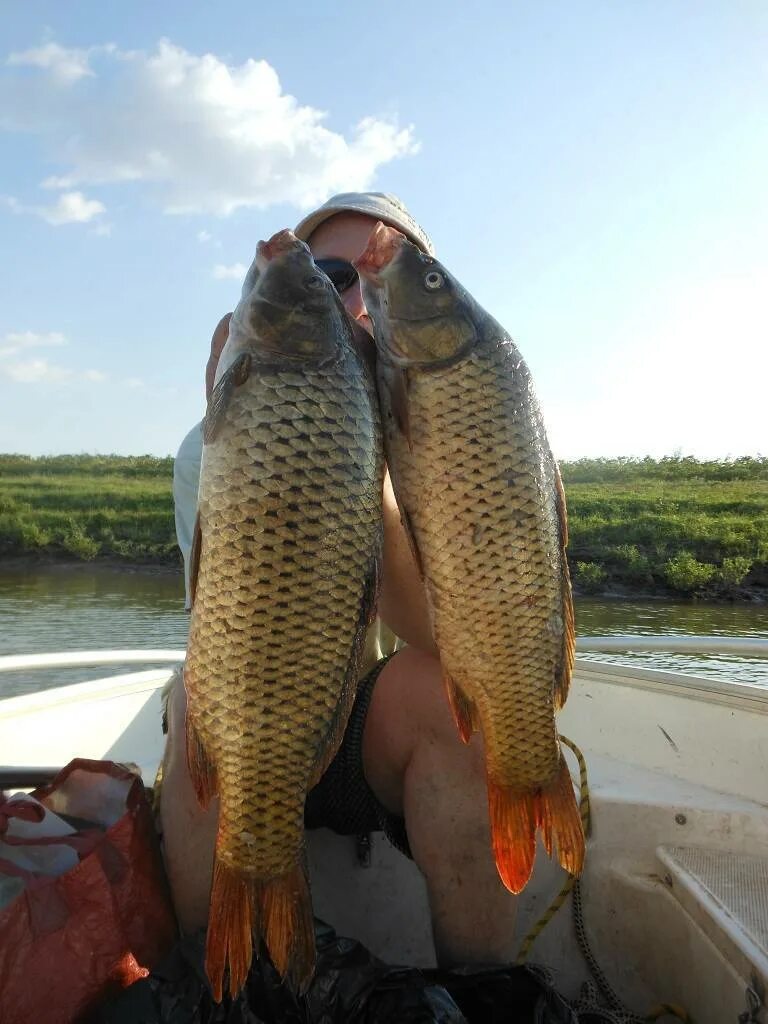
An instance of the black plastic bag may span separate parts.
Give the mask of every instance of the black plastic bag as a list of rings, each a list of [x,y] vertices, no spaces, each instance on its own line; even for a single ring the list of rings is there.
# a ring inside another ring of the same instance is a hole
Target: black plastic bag
[[[226,995],[220,1005],[213,1002],[204,969],[204,934],[182,940],[150,976],[136,983],[97,1015],[93,1024],[393,1024],[575,1024],[576,1018],[565,1002],[540,975],[525,967],[473,968],[451,971],[395,967],[385,964],[354,940],[338,937],[332,929],[318,922],[316,930],[318,960],[314,979],[305,997],[297,997],[285,986],[265,955],[254,961],[244,988],[235,1000]]]

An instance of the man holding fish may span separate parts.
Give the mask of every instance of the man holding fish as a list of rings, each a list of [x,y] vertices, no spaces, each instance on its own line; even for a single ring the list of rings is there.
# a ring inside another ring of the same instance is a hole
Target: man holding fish
[[[319,780],[308,766],[305,827],[327,826],[345,835],[382,829],[420,868],[427,882],[436,951],[440,964],[508,962],[514,957],[515,896],[531,874],[536,829],[568,870],[579,871],[584,849],[573,792],[557,741],[553,712],[566,697],[573,655],[573,618],[564,548],[567,536],[562,492],[524,364],[508,338],[434,259],[429,238],[395,197],[376,192],[337,195],[289,231],[260,246],[233,320],[225,316],[214,333],[206,378],[208,397],[198,530],[194,530],[203,430],[198,426],[184,439],[174,471],[177,526],[191,596],[200,572],[217,572],[222,564],[216,453],[235,418],[232,410],[261,372],[258,396],[274,377],[274,363],[293,355],[282,350],[277,322],[286,317],[286,277],[317,292],[301,309],[314,309],[346,337],[333,303],[347,311],[351,347],[377,372],[386,452],[391,465],[382,487],[383,549],[351,600],[362,616],[348,657],[355,684],[320,730]],[[312,972],[306,950],[283,934],[307,927],[295,905],[304,900],[301,882],[264,883],[220,881],[230,849],[222,837],[224,811],[213,795],[226,792],[227,754],[215,736],[224,697],[216,688],[224,663],[209,654],[219,635],[216,616],[248,616],[248,602],[223,612],[205,585],[193,604],[185,689],[180,680],[170,694],[161,809],[166,863],[181,926],[187,933],[209,924],[208,970],[218,996],[225,964],[237,990],[250,957],[232,935],[255,927],[281,971],[303,986]],[[499,411],[484,424],[485,439],[448,434],[442,404],[471,406],[472,382],[453,372],[469,364],[485,407]],[[262,692],[245,696],[236,717],[258,732],[271,713]],[[286,378],[282,363],[276,394],[294,410],[308,387],[295,384],[298,361]],[[277,341],[252,359],[250,333],[266,337],[272,330]],[[367,374],[363,374],[356,422],[366,421]],[[309,643],[324,627],[308,615],[301,625]],[[321,575],[326,548],[304,548]],[[456,450],[468,440],[469,462],[454,472]],[[377,436],[378,401],[371,399],[371,437]],[[256,825],[236,825],[252,846]],[[378,589],[377,619],[364,630]],[[420,311],[412,281],[431,305]],[[321,424],[311,444],[321,445],[329,430]],[[359,520],[365,523],[370,500],[362,495]],[[285,575],[285,560],[268,563],[277,576]],[[369,447],[345,445],[366,461]],[[221,908],[228,901],[247,907],[240,913]],[[335,543],[341,535],[335,523],[325,523]],[[265,442],[281,453],[285,436]],[[334,360],[312,356],[319,368]],[[370,551],[380,542],[366,532]]]

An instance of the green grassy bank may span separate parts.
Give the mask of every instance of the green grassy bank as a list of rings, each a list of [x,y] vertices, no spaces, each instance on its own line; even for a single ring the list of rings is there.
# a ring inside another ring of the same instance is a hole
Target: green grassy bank
[[[599,459],[561,464],[569,508],[570,539],[569,558],[578,591],[603,592],[620,589],[728,599],[753,599],[768,596],[768,458],[747,458],[704,463],[689,458],[666,458],[661,460]],[[175,542],[171,489],[172,459],[151,457],[67,456],[40,458],[0,454],[0,558],[107,560],[135,563],[180,564],[180,557]]]

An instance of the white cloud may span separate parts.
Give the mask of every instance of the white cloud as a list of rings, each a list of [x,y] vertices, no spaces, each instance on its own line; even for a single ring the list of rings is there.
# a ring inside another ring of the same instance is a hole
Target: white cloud
[[[64,83],[69,83],[94,74],[88,63],[89,51],[80,49],[67,49],[54,42],[50,42],[42,46],[10,54],[6,62],[10,66],[29,66],[47,70],[56,79]]]
[[[125,385],[129,388],[136,390],[137,389],[141,389],[145,387],[144,381],[140,378],[136,377],[130,377],[125,380]]]
[[[250,59],[232,66],[213,54],[196,55],[164,39],[151,53],[102,47],[104,73],[95,74],[87,62],[87,51],[66,51],[53,44],[10,57],[8,63],[32,65],[20,90],[16,70],[6,71],[0,84],[0,124],[10,130],[30,132],[44,137],[62,170],[45,181],[48,187],[68,188],[137,181],[154,189],[166,213],[210,213],[223,216],[241,207],[263,208],[277,202],[304,208],[320,202],[333,192],[369,188],[382,165],[417,150],[412,127],[400,128],[392,119],[365,116],[347,134],[325,127],[328,115],[284,92],[276,70],[264,60]],[[61,74],[82,78],[77,89],[61,89]]]
[[[197,237],[198,241],[202,243],[206,243],[212,239],[212,235],[206,230],[202,230],[198,232]]]
[[[89,199],[80,191],[62,193],[55,203],[47,206],[22,204],[15,197],[9,196],[4,197],[6,203],[14,213],[22,214],[27,213],[37,215],[50,224],[56,226],[72,223],[87,223],[106,211],[106,207],[100,201]]]
[[[41,333],[29,331],[22,332],[9,332],[4,335],[0,347],[0,356],[7,356],[14,355],[23,350],[42,347],[57,347],[66,344],[66,337],[60,332],[53,332]]]
[[[42,333],[30,331],[6,333],[0,340],[0,373],[19,383],[59,382],[80,380],[93,383],[99,383],[107,379],[107,374],[96,369],[88,369],[78,372],[63,366],[52,363],[45,357],[37,356],[29,357],[25,354],[32,349],[54,347],[59,347],[67,344],[65,336],[60,332],[52,332]]]
[[[242,281],[248,269],[246,265],[240,262],[230,265],[216,264],[213,269],[212,273],[214,278],[219,279],[233,279]]]
[[[52,381],[56,382],[71,378],[73,374],[71,370],[52,364],[45,358],[35,358],[24,360],[18,360],[7,363],[0,363],[0,369],[13,380],[20,383],[37,383],[45,381]]]
[[[100,201],[88,199],[79,191],[64,193],[60,196],[56,204],[41,211],[41,215],[50,223],[56,225],[77,222],[87,222],[105,211],[106,207]]]

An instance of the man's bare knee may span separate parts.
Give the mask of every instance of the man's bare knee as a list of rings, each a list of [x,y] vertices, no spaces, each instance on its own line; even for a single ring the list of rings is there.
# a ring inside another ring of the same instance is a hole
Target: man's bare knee
[[[441,730],[447,723],[448,707],[441,705],[442,678],[439,661],[433,656],[413,648],[406,648],[393,657],[383,668],[374,686],[363,737],[363,765],[366,779],[381,803],[392,813],[402,814],[405,776],[415,750],[426,734]]]
[[[366,778],[379,799],[391,811],[404,815],[413,857],[424,874],[428,888],[436,950],[441,963],[510,959],[513,953],[513,930],[516,901],[504,888],[498,876],[492,854],[487,804],[483,737],[475,734],[468,745],[461,741],[446,695],[439,661],[423,652],[405,649],[383,669],[372,696],[363,749]]]
[[[163,780],[160,801],[160,814],[166,868],[182,932],[190,932],[206,925],[218,813],[218,800],[214,799],[205,811],[199,805],[187,767],[185,723],[186,697],[181,672],[170,686],[166,707],[168,731],[163,766]]]

